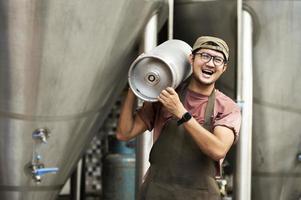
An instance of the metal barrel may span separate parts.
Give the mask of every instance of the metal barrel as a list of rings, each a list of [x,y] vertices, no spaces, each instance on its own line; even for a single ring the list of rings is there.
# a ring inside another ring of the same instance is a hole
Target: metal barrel
[[[128,81],[131,88],[135,94],[137,96],[141,99],[146,101],[153,102],[157,101],[157,97],[163,89],[167,87],[171,87],[175,88],[184,80],[191,74],[192,70],[191,66],[189,62],[189,56],[191,53],[191,48],[188,44],[183,41],[179,40],[169,40],[151,50],[150,52],[141,54],[132,64],[129,71],[128,76]]]

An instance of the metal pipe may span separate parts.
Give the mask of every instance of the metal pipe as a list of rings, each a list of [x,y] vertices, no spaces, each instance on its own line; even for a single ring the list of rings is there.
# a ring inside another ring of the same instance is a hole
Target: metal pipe
[[[237,53],[237,64],[238,62],[237,69],[237,74],[236,93],[236,97],[237,101],[242,99],[241,95],[242,93],[242,83],[241,85],[242,79],[242,71],[241,73],[242,67],[242,54],[241,56],[242,48],[242,10],[243,12],[242,4],[242,0],[237,0]]]
[[[253,39],[252,36],[253,28],[252,19],[251,15],[246,11],[243,10],[241,14],[241,32],[239,32],[241,36],[238,41],[238,53],[241,55],[238,55],[238,75],[237,100],[241,107],[242,111],[242,120],[240,138],[237,147],[237,159],[236,166],[235,183],[234,200],[251,200],[251,179],[252,165],[251,167],[252,159],[252,120],[253,98],[253,74],[252,67],[253,69],[252,57],[253,59],[252,50]]]
[[[169,0],[168,2],[169,6],[169,10],[168,23],[168,39],[173,39],[173,35],[174,19],[174,0]]]
[[[143,181],[143,178],[147,171],[150,165],[148,159],[149,161],[149,155],[153,142],[153,134],[148,131],[147,131],[141,135],[137,138],[136,162],[136,195],[139,189],[139,188]],[[158,15],[159,14],[155,13],[154,14],[150,19],[146,25],[143,35],[142,42],[141,40],[140,52],[147,52],[154,48],[157,44],[158,20]],[[138,105],[141,104],[138,101]]]

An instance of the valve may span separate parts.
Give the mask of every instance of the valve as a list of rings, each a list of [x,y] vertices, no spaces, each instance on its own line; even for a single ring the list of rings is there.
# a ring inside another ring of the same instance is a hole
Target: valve
[[[42,176],[48,174],[54,174],[58,172],[59,170],[59,168],[55,167],[45,168],[45,165],[39,161],[41,160],[41,155],[36,155],[35,159],[32,163],[30,169],[31,167],[31,172],[33,176],[33,179],[38,183],[40,183],[42,180]]]
[[[57,173],[59,169],[57,167],[54,167],[50,168],[39,168],[32,171],[34,179],[37,183],[40,183],[42,179],[42,177],[43,175],[52,173],[53,174]]]
[[[40,129],[36,129],[33,133],[32,135],[33,139],[38,139],[42,141],[42,142],[46,144],[47,143],[47,139],[49,138],[50,131],[48,129],[44,128],[38,128]]]
[[[41,168],[34,171],[34,174],[40,176],[51,173],[53,173],[53,174],[57,173],[59,169],[57,167],[53,167],[51,168]]]

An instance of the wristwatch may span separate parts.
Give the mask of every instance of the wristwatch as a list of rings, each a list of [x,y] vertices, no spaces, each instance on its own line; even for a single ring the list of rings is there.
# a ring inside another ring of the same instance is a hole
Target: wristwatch
[[[185,122],[189,121],[192,117],[190,113],[188,112],[187,112],[183,114],[182,118],[177,121],[177,124],[178,126]]]

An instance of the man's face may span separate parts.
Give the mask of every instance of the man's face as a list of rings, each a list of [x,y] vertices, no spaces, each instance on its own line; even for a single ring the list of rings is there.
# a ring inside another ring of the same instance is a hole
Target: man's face
[[[214,50],[208,49],[201,49],[196,52],[194,56],[192,54],[190,57],[190,61],[193,68],[193,76],[194,80],[201,84],[209,85],[214,84],[223,73],[226,70],[227,66],[224,61],[224,57],[222,53]]]

